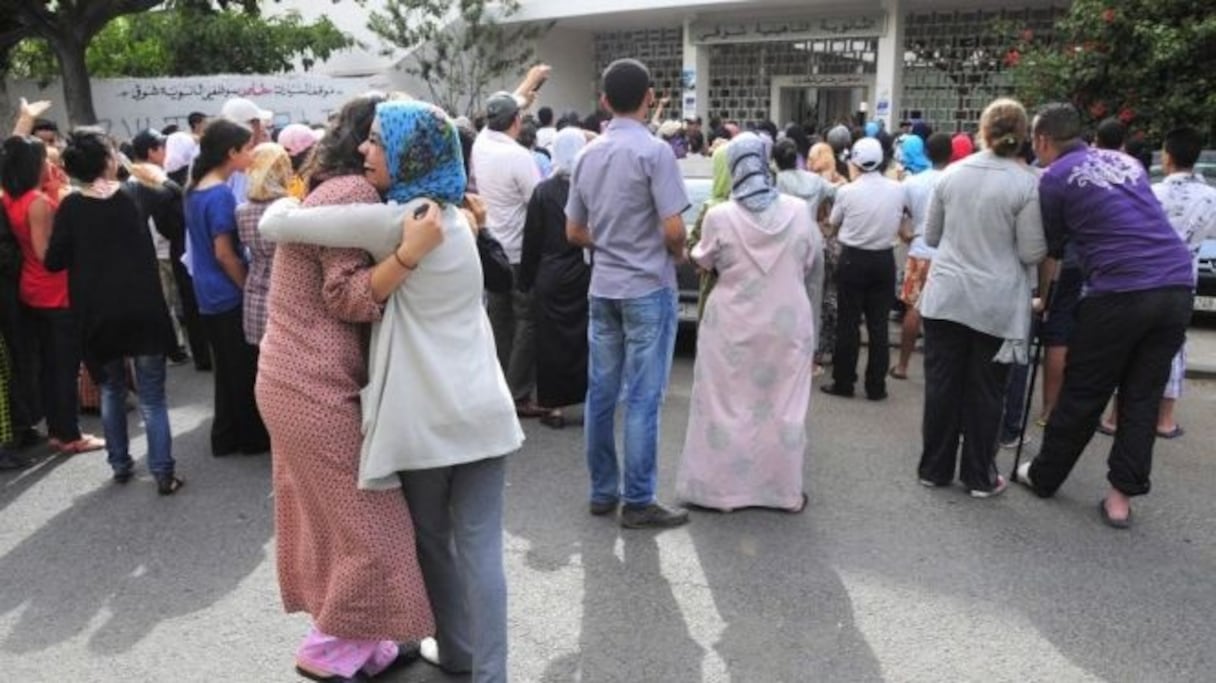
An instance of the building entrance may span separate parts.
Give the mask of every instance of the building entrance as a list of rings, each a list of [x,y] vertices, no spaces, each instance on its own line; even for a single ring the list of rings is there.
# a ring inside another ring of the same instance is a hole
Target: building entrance
[[[855,115],[866,100],[866,87],[820,87],[786,86],[780,88],[779,101],[773,121],[782,127],[791,122],[817,129],[844,121],[852,121]]]

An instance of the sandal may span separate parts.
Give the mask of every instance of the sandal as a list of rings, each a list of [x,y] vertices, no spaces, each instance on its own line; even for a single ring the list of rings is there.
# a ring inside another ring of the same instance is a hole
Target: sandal
[[[554,429],[563,429],[566,425],[566,421],[564,415],[559,409],[545,414],[539,418],[539,422],[544,425]]]
[[[1132,510],[1129,508],[1127,517],[1123,519],[1116,519],[1111,516],[1106,505],[1106,500],[1102,499],[1099,503],[1100,514],[1103,522],[1108,526],[1117,529],[1129,529],[1132,524]]]
[[[904,372],[900,372],[895,368],[891,368],[889,372],[889,376],[895,379],[902,380],[906,380],[909,376]]]
[[[1185,432],[1181,425],[1176,424],[1173,429],[1167,431],[1157,430],[1156,433],[1157,437],[1164,439],[1175,439],[1183,436]]]
[[[538,418],[543,417],[549,414],[548,410],[537,405],[529,401],[524,402],[516,401],[515,408],[517,417],[522,418]]]
[[[792,515],[804,512],[809,501],[808,497],[806,493],[801,493],[801,503],[793,508],[784,509],[782,511]]]
[[[1110,425],[1104,421],[1100,421],[1097,428],[1097,431],[1102,434],[1108,436],[1114,436],[1116,433],[1116,427]],[[1161,431],[1157,433],[1161,436]],[[1166,438],[1172,438],[1171,436]]]
[[[166,477],[157,479],[157,490],[158,494],[164,496],[173,495],[183,487],[185,483],[184,480],[172,475]]]
[[[61,454],[68,455],[73,455],[96,451],[104,449],[106,445],[105,440],[89,434],[83,434],[77,440],[70,442],[63,442],[56,439],[50,439],[51,445],[59,450]]]

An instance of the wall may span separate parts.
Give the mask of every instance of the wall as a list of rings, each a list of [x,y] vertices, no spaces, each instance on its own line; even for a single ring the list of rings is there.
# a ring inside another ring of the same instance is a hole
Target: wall
[[[321,123],[351,97],[373,88],[384,86],[381,78],[334,78],[322,76],[305,75],[301,76],[214,76],[171,78],[94,79],[92,83],[94,102],[100,126],[120,139],[128,139],[141,130],[151,127],[159,129],[174,122],[185,129],[187,114],[197,111],[210,115],[218,114],[224,102],[231,97],[245,97],[275,114],[274,121],[278,126],[293,122]],[[49,99],[55,104],[48,115],[66,127],[66,115],[61,87],[56,83],[42,89],[33,81],[13,81],[8,84],[8,94],[13,103],[23,96],[30,100]]]

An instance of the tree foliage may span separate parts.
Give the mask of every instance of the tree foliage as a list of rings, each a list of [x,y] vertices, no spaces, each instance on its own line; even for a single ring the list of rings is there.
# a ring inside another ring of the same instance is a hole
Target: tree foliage
[[[520,10],[519,0],[503,0],[492,4],[482,0],[385,0],[382,11],[370,14],[368,28],[385,43],[384,56],[395,56],[399,48],[408,52],[400,66],[405,72],[424,81],[429,89],[431,101],[454,114],[474,115],[480,108],[483,96],[490,85],[506,77],[521,75],[534,56],[536,42],[553,24],[507,24],[502,22]]]
[[[305,70],[328,58],[336,51],[351,46],[354,42],[325,17],[314,23],[306,23],[296,11],[277,17],[263,18],[232,10],[211,11],[192,8],[178,8],[116,18],[91,41],[85,53],[89,74],[95,78],[181,76],[223,73],[251,74],[284,72],[295,68],[295,59],[299,57]],[[49,81],[59,73],[57,59],[44,40],[28,39],[18,46],[13,56],[12,75]]]
[[[1056,26],[1053,40],[1041,43],[1032,32],[1012,27],[1006,61],[1011,68],[1018,97],[1030,107],[1050,101],[1071,101],[1091,124],[1113,115],[1157,142],[1171,128],[1185,123],[1206,130],[1210,144],[1216,143],[1216,15],[1209,0],[1075,0]]]

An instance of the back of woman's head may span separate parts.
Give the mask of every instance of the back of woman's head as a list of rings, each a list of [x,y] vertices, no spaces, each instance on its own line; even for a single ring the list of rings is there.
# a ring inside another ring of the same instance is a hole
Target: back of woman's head
[[[986,147],[1000,157],[1014,157],[1018,154],[1027,135],[1029,122],[1025,109],[1018,101],[1002,97],[989,104],[982,114],[980,124],[980,133]]]
[[[114,154],[113,143],[101,129],[93,127],[82,127],[71,131],[62,153],[63,167],[70,177],[81,183],[90,183],[104,176]]]
[[[46,148],[42,141],[34,137],[12,136],[4,141],[0,158],[0,186],[10,198],[16,199],[28,192],[38,188],[41,183],[46,157]]]
[[[270,201],[287,196],[290,183],[294,174],[291,158],[284,147],[275,143],[263,143],[254,148],[252,162],[247,172],[248,181],[247,198],[253,201]]]
[[[247,126],[218,117],[207,124],[200,141],[198,155],[193,163],[191,171],[191,188],[195,186],[209,173],[224,166],[228,161],[232,152],[241,150],[252,139],[252,132]]]
[[[772,154],[773,160],[779,170],[783,171],[788,170],[792,170],[796,168],[799,154],[797,143],[793,140],[789,138],[784,138],[776,143],[773,148]]]
[[[785,137],[791,140],[796,144],[798,154],[805,157],[809,152],[812,143],[804,128],[797,124],[790,124],[785,131]]]
[[[364,158],[358,147],[367,139],[375,117],[376,105],[387,100],[383,93],[371,92],[357,97],[346,103],[338,113],[322,138],[316,145],[314,155],[301,171],[301,175],[308,179],[310,188],[314,188],[326,180],[343,175],[362,175],[364,168]]]

